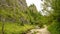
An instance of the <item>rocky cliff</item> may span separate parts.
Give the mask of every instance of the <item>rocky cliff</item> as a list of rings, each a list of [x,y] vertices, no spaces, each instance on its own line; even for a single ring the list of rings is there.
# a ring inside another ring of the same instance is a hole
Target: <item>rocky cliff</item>
[[[13,8],[13,9],[17,8],[21,10],[24,9],[26,9],[27,5],[25,0],[0,0],[0,9],[1,7],[4,8]]]

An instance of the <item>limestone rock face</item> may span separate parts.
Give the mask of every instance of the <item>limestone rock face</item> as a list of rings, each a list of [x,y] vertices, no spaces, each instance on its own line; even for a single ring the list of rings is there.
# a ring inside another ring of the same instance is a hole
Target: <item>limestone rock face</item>
[[[26,9],[27,5],[25,0],[0,0],[0,7],[4,7],[8,8],[6,7],[11,8],[9,7],[13,8],[17,8],[21,10],[24,9]]]

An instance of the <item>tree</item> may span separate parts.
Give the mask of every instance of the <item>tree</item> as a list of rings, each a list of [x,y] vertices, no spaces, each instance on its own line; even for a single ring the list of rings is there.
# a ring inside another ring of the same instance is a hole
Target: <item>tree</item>
[[[60,22],[59,19],[60,21],[60,0],[48,0],[50,1],[46,0],[44,0],[48,3],[45,4],[49,5],[49,3],[52,9],[53,9],[53,13],[51,14],[53,18],[53,20],[51,24],[48,29],[49,29],[49,32],[50,30],[52,34],[60,34],[60,24],[59,26]],[[46,6],[46,8],[47,8],[47,7]]]

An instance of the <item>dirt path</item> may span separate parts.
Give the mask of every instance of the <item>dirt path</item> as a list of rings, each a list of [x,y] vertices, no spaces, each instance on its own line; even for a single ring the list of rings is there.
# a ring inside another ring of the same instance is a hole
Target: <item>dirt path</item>
[[[26,34],[49,34],[51,33],[47,30],[47,26],[44,26],[45,28],[38,29],[34,29],[30,30],[31,31]]]

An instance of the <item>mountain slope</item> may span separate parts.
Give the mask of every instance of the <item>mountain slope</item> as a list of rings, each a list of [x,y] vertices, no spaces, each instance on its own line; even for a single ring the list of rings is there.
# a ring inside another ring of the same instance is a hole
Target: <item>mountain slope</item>
[[[2,30],[2,33],[4,31],[4,33],[9,34],[11,33],[12,34],[13,33],[13,34],[20,34],[20,33],[24,33],[26,31],[30,29],[34,28],[33,26],[38,25],[38,26],[42,27],[43,24],[40,21],[41,14],[36,9],[35,5],[31,5],[31,6],[27,7],[27,5],[25,0],[0,0],[0,22],[1,24],[0,25],[1,27],[0,27],[1,29],[0,29],[0,32],[1,32],[1,30]],[[20,29],[20,27],[23,27]],[[28,26],[26,26],[27,24]],[[30,27],[30,26],[32,26]],[[3,30],[2,29],[3,29]]]

